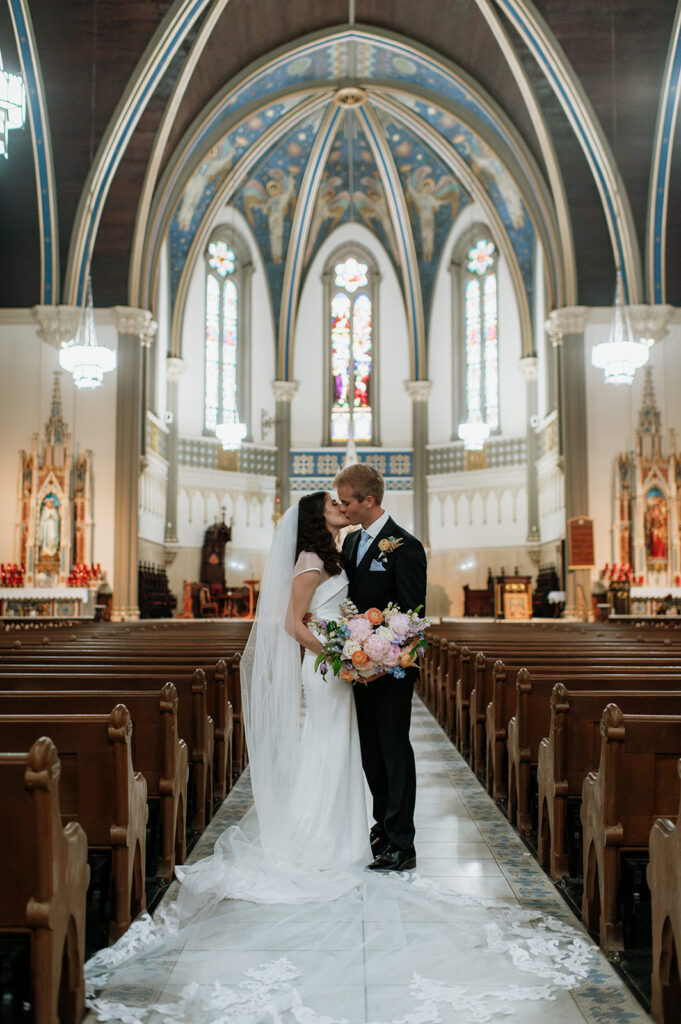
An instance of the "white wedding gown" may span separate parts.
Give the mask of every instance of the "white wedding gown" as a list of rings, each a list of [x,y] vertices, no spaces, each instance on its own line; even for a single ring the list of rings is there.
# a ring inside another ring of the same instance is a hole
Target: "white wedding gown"
[[[329,673],[326,680],[314,670],[314,657],[306,654],[301,672],[305,707],[291,803],[285,815],[286,831],[278,830],[276,851],[260,835],[256,810],[263,779],[254,788],[256,804],[237,827],[228,828],[218,839],[213,855],[176,871],[180,882],[175,901],[151,918],[144,913],[115,946],[101,951],[85,966],[90,1005],[100,1021],[175,1021],[181,1024],[329,1024],[366,1022],[362,986],[373,985],[383,1000],[380,1019],[395,1024],[433,1024],[446,1020],[483,1023],[508,1015],[525,1016],[528,1000],[552,999],[558,989],[575,986],[586,976],[594,950],[577,930],[537,912],[460,895],[413,875],[378,875],[365,869],[369,856],[367,809],[352,688]],[[310,610],[320,617],[335,617],[348,588],[345,573],[320,582]]]

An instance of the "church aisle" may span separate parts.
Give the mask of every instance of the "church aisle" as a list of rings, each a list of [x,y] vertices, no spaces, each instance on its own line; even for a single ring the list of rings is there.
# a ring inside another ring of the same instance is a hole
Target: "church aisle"
[[[417,760],[418,785],[416,817],[418,874],[466,895],[535,908],[573,925],[575,921],[552,884],[419,699],[415,699],[411,733]],[[183,958],[191,957],[193,978],[199,983],[219,976],[223,985],[239,985],[246,971],[288,955],[294,963],[330,974],[327,986],[305,1003],[318,1014],[344,1018],[351,1024],[363,1024],[393,1018],[396,1006],[408,1006],[408,979],[395,972],[380,951],[390,939],[391,921],[380,920],[369,906],[346,922],[340,919],[329,949],[310,948],[308,928],[319,914],[319,905],[306,903],[297,912],[293,941],[276,949],[248,948],[251,931],[255,938],[264,921],[276,921],[282,908],[227,900],[214,915],[217,925],[212,939],[188,944],[177,958],[164,959],[156,976],[147,978],[144,995],[146,1006],[163,999],[163,991],[183,967]],[[522,1013],[523,1024],[549,1020],[554,1024],[644,1024],[651,1021],[601,953],[596,951],[586,981],[571,991],[559,990],[554,1001],[525,1002]],[[246,771],[189,857],[190,864],[211,852],[218,836],[228,825],[237,823],[251,804],[250,782]],[[438,926],[426,924],[416,915],[401,922],[406,933],[419,940],[418,947],[422,952],[431,927],[435,946]],[[489,963],[472,950],[466,978],[451,978],[451,985],[465,985],[490,973]],[[454,1024],[461,1017],[444,1004],[440,1008],[441,1024]],[[415,958],[409,968],[427,974],[429,962]],[[149,1024],[161,1024],[168,1016],[152,1013],[144,1019]],[[342,950],[342,978],[334,974],[334,961]],[[491,973],[488,992],[499,989],[499,977]],[[171,903],[179,887],[175,882],[164,899]],[[333,915],[333,904],[324,904],[325,916]],[[105,997],[115,1000],[116,991],[108,991]],[[518,982],[522,984],[522,972],[517,971]]]

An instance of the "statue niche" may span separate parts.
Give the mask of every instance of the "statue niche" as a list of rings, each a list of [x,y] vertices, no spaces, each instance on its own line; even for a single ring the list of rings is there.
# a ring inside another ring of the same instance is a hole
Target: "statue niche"
[[[25,586],[66,586],[73,564],[92,563],[92,482],[91,471],[92,453],[88,451],[74,459],[72,451],[72,440],[63,417],[59,373],[56,372],[49,418],[42,439],[34,433],[30,452],[19,452],[19,467],[16,547],[18,560],[25,568]]]
[[[613,561],[624,567],[631,565],[634,585],[649,587],[673,585],[681,552],[679,505],[680,500],[681,460],[675,449],[674,431],[670,431],[669,452],[664,453],[660,413],[656,404],[651,367],[646,367],[643,397],[636,430],[634,451],[620,454],[616,459],[614,492]]]

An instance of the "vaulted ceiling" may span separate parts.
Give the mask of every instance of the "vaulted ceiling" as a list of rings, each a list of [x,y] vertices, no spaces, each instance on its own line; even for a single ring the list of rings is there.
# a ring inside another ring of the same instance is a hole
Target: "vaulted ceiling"
[[[631,300],[681,302],[681,208],[679,132],[658,130],[658,113],[673,114],[674,65],[664,72],[678,39],[676,3],[671,0],[570,0],[426,0],[417,4],[403,0],[174,0],[8,0],[0,3],[0,45],[6,69],[35,68],[32,127],[10,134],[9,158],[0,169],[0,305],[15,306],[78,300],[91,265],[96,305],[152,303],[159,239],[171,241],[173,297],[180,303],[187,261],[206,239],[217,202],[231,201],[248,217],[265,259],[276,318],[301,285],[320,240],[332,225],[353,219],[370,227],[387,250],[405,286],[411,272],[421,289],[423,318],[427,325],[435,268],[453,220],[473,199],[483,203],[529,304],[535,234],[546,255],[552,302],[611,303],[616,259],[624,268]],[[272,229],[270,199],[287,197],[281,239]],[[662,161],[661,200],[649,205],[651,167]],[[295,230],[296,260],[288,256],[290,231]],[[307,214],[294,214],[303,189]],[[406,242],[397,237],[401,225],[409,230]]]

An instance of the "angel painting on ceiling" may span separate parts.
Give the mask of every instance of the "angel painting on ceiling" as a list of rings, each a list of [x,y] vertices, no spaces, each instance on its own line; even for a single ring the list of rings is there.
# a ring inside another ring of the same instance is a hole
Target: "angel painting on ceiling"
[[[191,226],[194,214],[207,186],[214,182],[222,180],[232,167],[234,163],[235,143],[228,137],[225,141],[212,147],[198,168],[191,177],[185,187],[177,215],[178,225],[181,231],[188,231]]]
[[[327,233],[331,232],[338,224],[349,209],[350,196],[348,190],[339,190],[343,182],[341,176],[333,175],[322,181],[315,207],[310,228],[306,256],[306,262],[310,259],[322,226],[329,221]]]
[[[353,191],[353,203],[355,212],[371,231],[375,231],[375,223],[382,229],[393,258],[396,259],[397,250],[390,213],[383,189],[376,174],[362,177],[360,182],[362,189]]]
[[[276,264],[281,264],[283,260],[284,223],[287,215],[295,209],[296,185],[296,178],[299,168],[291,165],[287,172],[280,168],[272,168],[265,186],[256,178],[249,179],[243,189],[243,206],[250,223],[255,227],[254,210],[260,210],[267,218],[271,259]]]
[[[422,165],[409,172],[405,191],[408,202],[418,220],[421,235],[422,257],[425,262],[431,262],[434,256],[435,236],[435,219],[437,211],[444,206],[450,206],[452,220],[455,217],[461,203],[462,193],[455,179],[450,174],[443,174],[436,180],[430,166]]]
[[[498,189],[514,229],[521,229],[525,222],[525,211],[520,192],[510,174],[488,145],[476,136],[460,133],[453,138],[457,148],[467,156],[476,175],[486,185],[492,183]]]

